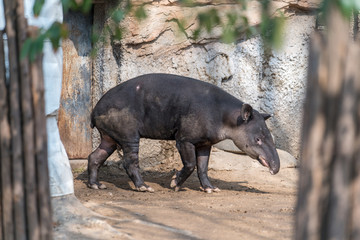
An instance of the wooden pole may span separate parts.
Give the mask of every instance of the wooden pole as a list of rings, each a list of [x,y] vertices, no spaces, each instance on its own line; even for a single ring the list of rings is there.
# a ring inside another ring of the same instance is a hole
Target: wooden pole
[[[37,208],[36,179],[36,169],[34,149],[34,121],[31,88],[30,67],[28,58],[19,59],[20,69],[19,67],[20,79],[21,105],[23,149],[24,170],[26,202],[26,215],[27,223],[28,239],[33,240],[39,239],[39,224]],[[17,0],[16,16],[17,32],[17,47],[20,51],[23,44],[28,36],[28,29],[26,20],[24,16],[24,0]]]
[[[1,214],[2,230],[0,235],[1,239],[7,240],[14,239],[13,214],[12,189],[12,183],[10,171],[11,169],[11,138],[9,121],[8,116],[8,85],[6,81],[5,70],[5,58],[3,40],[3,33],[1,30],[0,49],[0,143],[1,185]]]
[[[296,212],[296,239],[303,240],[309,239],[313,240],[324,239],[359,239],[360,223],[356,217],[360,217],[359,201],[360,179],[359,163],[360,159],[360,70],[358,64],[360,60],[360,47],[355,45],[350,37],[350,27],[337,8],[333,6],[328,19],[328,30],[325,36],[316,33],[312,38],[309,59],[308,86],[304,115],[299,186],[298,200]]]
[[[44,87],[42,68],[42,56],[38,56],[33,63],[31,63],[32,90],[33,98],[35,133],[35,148],[36,170],[37,184],[38,206],[40,229],[40,239],[52,239],[52,223],[51,206],[49,182],[47,155],[47,143],[46,120],[45,110]]]
[[[32,28],[29,32],[24,14],[23,0],[4,0],[4,4],[6,23],[6,32],[8,40],[9,77],[7,81],[5,74],[5,56],[1,34],[0,53],[0,161],[1,182],[0,191],[0,238],[6,240],[18,239],[45,240],[52,238],[52,225],[47,157],[46,123],[44,93],[44,87],[42,71],[42,56],[38,56],[35,61],[31,63],[26,59],[20,59],[19,54],[22,46],[29,33],[35,35],[36,30]]]
[[[9,94],[10,100],[9,105],[10,109],[10,125],[12,148],[12,169],[13,195],[14,217],[15,239],[26,239],[25,201],[23,184],[24,184],[23,154],[21,117],[20,94],[19,58],[19,51],[17,43],[17,33],[18,31],[16,23],[16,1],[10,0],[4,0],[4,4],[6,24],[6,31],[8,39],[9,61],[10,76],[9,83]]]

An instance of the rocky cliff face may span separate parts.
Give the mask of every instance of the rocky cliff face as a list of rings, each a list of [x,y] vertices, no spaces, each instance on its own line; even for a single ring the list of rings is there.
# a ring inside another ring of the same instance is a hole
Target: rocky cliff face
[[[157,72],[169,73],[187,76],[209,82],[219,86],[260,111],[269,113],[274,115],[268,121],[268,125],[274,135],[277,147],[286,150],[295,156],[299,154],[303,104],[305,95],[308,51],[308,39],[315,26],[315,16],[308,11],[313,5],[312,1],[294,1],[284,2],[273,1],[273,10],[280,9],[287,16],[283,47],[279,50],[264,51],[264,47],[259,37],[246,38],[245,36],[232,44],[223,44],[218,39],[219,33],[216,28],[213,34],[203,34],[199,39],[195,41],[189,37],[196,26],[196,13],[215,7],[222,13],[239,10],[239,6],[231,1],[203,1],[203,5],[192,8],[182,8],[173,1],[147,1],[146,7],[147,19],[140,22],[129,16],[124,23],[126,30],[123,40],[118,43],[106,44],[94,62],[95,97],[94,102],[98,100],[99,96],[110,87],[134,77],[143,74]],[[163,141],[143,141],[142,157],[158,158],[157,164],[169,157],[176,157],[173,152],[174,146]],[[260,4],[256,1],[250,1],[246,13],[252,25],[258,24],[260,20]],[[175,18],[185,20],[186,31],[187,35],[180,33]],[[110,3],[105,5],[104,13],[115,6]],[[108,20],[101,16],[99,21],[106,25]]]

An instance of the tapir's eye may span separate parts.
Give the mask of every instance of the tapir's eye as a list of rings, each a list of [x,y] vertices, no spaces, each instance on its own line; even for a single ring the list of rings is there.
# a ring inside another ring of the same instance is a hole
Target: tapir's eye
[[[260,144],[261,146],[262,142],[260,138],[256,138],[256,142],[259,146]]]

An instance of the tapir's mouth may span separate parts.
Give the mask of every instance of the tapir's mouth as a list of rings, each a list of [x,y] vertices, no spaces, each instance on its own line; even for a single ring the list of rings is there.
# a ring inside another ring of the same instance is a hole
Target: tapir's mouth
[[[269,164],[267,163],[266,158],[260,155],[258,158],[258,161],[264,166],[269,168]]]
[[[268,168],[269,168],[271,174],[273,175],[275,174],[274,172],[270,167],[265,157],[261,155],[258,157],[258,161],[264,166]]]

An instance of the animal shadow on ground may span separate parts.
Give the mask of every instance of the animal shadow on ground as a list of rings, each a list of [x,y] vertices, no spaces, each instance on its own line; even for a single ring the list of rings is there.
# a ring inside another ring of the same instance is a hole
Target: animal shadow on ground
[[[117,187],[123,189],[123,190],[136,191],[130,179],[127,175],[124,169],[117,164],[113,164],[109,165],[104,165],[99,169],[98,180],[106,185],[113,184]],[[174,169],[166,172],[165,171],[147,170],[141,170],[141,173],[145,182],[152,186],[152,184],[160,186],[167,189],[171,189],[170,184],[172,176],[178,171]],[[263,194],[268,194],[268,192],[260,190],[256,188],[245,186],[249,183],[246,181],[226,181],[221,179],[208,177],[213,185],[217,187],[221,190],[225,190],[245,192],[249,192]],[[179,191],[186,191],[187,189],[196,190],[200,191],[200,183],[195,170],[182,186],[182,189]],[[87,186],[88,176],[87,170],[85,170],[75,177],[77,180],[81,180]]]

